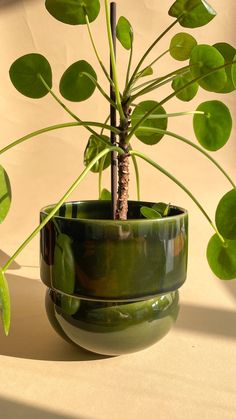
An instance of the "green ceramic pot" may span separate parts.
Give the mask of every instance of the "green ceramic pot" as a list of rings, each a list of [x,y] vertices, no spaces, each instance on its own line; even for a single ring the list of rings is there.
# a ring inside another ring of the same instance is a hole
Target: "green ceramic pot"
[[[41,278],[50,290],[47,295],[46,304],[49,318],[54,327],[62,336],[87,349],[101,354],[114,355],[131,352],[142,349],[154,343],[166,334],[177,316],[178,308],[178,288],[185,282],[187,265],[187,242],[188,218],[185,210],[172,206],[168,218],[149,220],[141,218],[140,206],[152,206],[153,203],[129,201],[128,221],[115,221],[110,218],[112,204],[108,201],[79,201],[65,204],[41,232]],[[41,220],[47,215],[53,206],[49,206],[41,211]]]

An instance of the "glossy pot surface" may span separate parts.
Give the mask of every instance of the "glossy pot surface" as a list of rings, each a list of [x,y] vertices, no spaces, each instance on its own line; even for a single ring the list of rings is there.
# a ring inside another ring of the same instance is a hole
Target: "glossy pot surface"
[[[115,221],[110,218],[112,204],[108,201],[81,201],[68,203],[62,206],[59,212],[41,231],[41,279],[50,288],[67,295],[74,295],[84,299],[115,302],[140,300],[177,290],[182,285],[186,278],[188,237],[188,216],[186,211],[177,207],[171,206],[170,216],[159,219],[149,220],[141,218],[140,211],[141,206],[152,206],[153,203],[129,201],[128,221]],[[49,206],[41,211],[41,220],[48,214],[53,206]]]

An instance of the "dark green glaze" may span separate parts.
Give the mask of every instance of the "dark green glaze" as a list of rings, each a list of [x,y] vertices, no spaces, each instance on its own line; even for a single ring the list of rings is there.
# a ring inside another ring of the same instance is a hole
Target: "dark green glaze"
[[[110,201],[84,201],[65,204],[56,215],[41,232],[41,279],[49,287],[57,290],[62,293],[79,296],[86,299],[113,301],[132,300],[139,300],[176,290],[182,285],[186,278],[187,258],[187,241],[188,219],[186,211],[176,207],[170,206],[170,215],[165,218],[150,220],[141,218],[140,211],[141,206],[151,206],[155,203],[129,201],[129,212],[127,221],[115,221],[110,219],[111,205]],[[66,244],[66,251],[62,252],[59,247],[61,236]],[[49,212],[52,206],[44,209],[41,213],[41,220]],[[63,253],[63,262],[58,258],[59,252]],[[66,272],[68,276],[68,285],[66,281]]]
[[[105,355],[119,355],[138,351],[146,348],[155,343],[167,334],[177,317],[179,308],[178,303],[178,291],[143,301],[124,303],[117,303],[99,302],[80,300],[75,297],[65,297],[74,301],[74,308],[77,303],[77,310],[72,314],[68,314],[64,307],[64,300],[65,296],[51,290],[46,294],[46,306],[48,317],[53,327],[63,338],[76,344],[90,351]]]

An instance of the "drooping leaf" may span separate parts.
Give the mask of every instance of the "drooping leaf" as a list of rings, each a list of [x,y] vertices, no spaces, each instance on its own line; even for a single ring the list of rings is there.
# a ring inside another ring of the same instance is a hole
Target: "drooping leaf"
[[[133,31],[132,27],[130,23],[125,17],[121,16],[118,21],[116,28],[116,34],[117,38],[125,49],[130,50],[132,46],[133,40]]]
[[[216,151],[225,145],[229,138],[231,133],[232,127],[232,120],[230,112],[226,105],[219,101],[215,100],[205,102],[199,105],[196,111],[200,111],[205,113],[204,115],[200,114],[195,114],[193,120],[193,125],[196,137],[201,145],[208,150],[212,151]]]
[[[231,70],[232,80],[235,87],[236,89],[236,56],[235,54],[233,61],[234,61],[234,65],[233,63]]]
[[[216,68],[221,66],[225,64],[224,58],[219,51],[215,48],[211,46],[207,45],[198,45],[192,49],[190,60],[190,69],[192,74],[194,78],[202,76],[206,76],[198,81],[199,85],[206,90],[216,92],[220,92],[224,87],[227,81],[226,73],[224,68],[215,71],[210,74],[207,74]]]
[[[99,153],[105,149],[106,149],[106,142],[108,146],[110,145],[110,140],[108,136],[102,135],[102,138],[105,142],[105,143],[98,140],[98,138],[93,135],[91,135],[88,141],[88,143],[85,150],[84,157],[84,163],[86,167]],[[111,162],[111,157],[109,152],[106,156],[103,167],[103,171],[104,170],[109,167]],[[98,173],[99,171],[101,160],[100,160],[92,167],[91,171],[94,173]]]
[[[232,46],[230,44],[224,43],[218,43],[214,45],[213,45],[221,54],[224,58],[226,64],[232,62],[236,53],[236,49]],[[229,66],[225,68],[225,70],[227,78],[226,84],[224,86],[220,91],[220,93],[229,93],[235,90],[235,87],[232,78],[232,74],[231,69],[232,71],[232,66]]]
[[[59,21],[67,24],[74,25],[81,25],[86,24],[86,20],[85,16],[87,15],[90,22],[93,22],[97,17],[100,11],[100,0],[46,0],[45,4],[46,8],[51,15]]]
[[[83,60],[81,60],[72,64],[64,73],[61,79],[60,84],[60,92],[63,97],[73,102],[80,102],[88,99],[93,93],[96,87],[92,80],[83,73],[89,73],[97,81],[97,76],[95,72],[89,63]]]
[[[163,135],[158,133],[149,132],[142,130],[142,127],[158,128],[163,130],[167,130],[167,117],[159,118],[157,117],[161,115],[167,115],[164,109],[161,105],[157,110],[153,112],[150,116],[138,129],[135,134],[138,139],[144,143],[149,145],[153,145],[157,143],[162,139]],[[158,102],[152,101],[143,101],[137,106],[133,112],[132,117],[131,115],[132,126],[135,126],[143,117],[146,113],[152,109],[156,105],[158,105]]]
[[[170,46],[169,48],[170,54],[173,58],[177,60],[182,61],[189,59],[192,50],[197,44],[197,42],[194,37],[187,33],[182,32],[177,34],[171,39]]]
[[[216,276],[223,280],[231,280],[236,278],[236,240],[227,240],[224,244],[216,233],[210,240],[207,249],[207,257],[209,265],[212,270]]]
[[[11,188],[9,178],[6,172],[2,166],[0,164],[0,222],[1,224],[7,215],[10,208],[11,200]]]
[[[8,285],[5,276],[4,271],[3,273],[1,266],[0,268],[0,308],[1,318],[3,323],[4,331],[6,335],[6,337],[9,333],[11,317],[10,306],[10,298]]]
[[[99,198],[101,200],[111,200],[112,198],[110,190],[109,192],[105,187],[103,190],[102,188],[101,194]]]
[[[144,206],[143,205],[140,209],[140,211],[144,218],[151,219],[155,219],[162,218],[162,215],[153,208]]]
[[[216,213],[215,219],[217,228],[219,232],[224,238],[232,240],[236,240],[236,190],[232,188],[232,190],[225,194],[219,203],[217,208]]]
[[[216,15],[216,11],[208,4],[206,0],[176,0],[169,10],[169,15],[173,17],[179,18],[179,22],[181,26],[190,28],[194,28],[203,26],[209,23]]]
[[[48,89],[44,85],[41,80],[39,76],[40,75],[51,89],[52,85],[52,71],[49,63],[45,57],[40,54],[32,53],[23,56],[17,59],[11,66],[9,72],[10,77],[11,81],[16,89],[22,94],[28,97],[33,98],[41,98],[48,94]]]
[[[198,91],[199,87],[199,86],[196,82],[192,84],[187,86],[187,87],[176,94],[176,97],[181,100],[187,102],[192,100],[196,95]],[[187,73],[178,75],[175,78],[172,82],[172,87],[174,91],[176,91],[182,88],[186,85],[193,80],[193,75],[189,72]]]

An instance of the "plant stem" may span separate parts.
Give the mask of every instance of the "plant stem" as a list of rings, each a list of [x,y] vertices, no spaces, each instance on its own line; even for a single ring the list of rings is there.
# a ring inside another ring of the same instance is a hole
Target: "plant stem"
[[[98,89],[105,99],[115,108],[117,107],[115,102],[111,100],[111,99],[106,93],[94,77],[89,74],[85,72],[82,72],[84,73],[80,73],[88,77],[94,84]]]
[[[106,125],[110,119],[110,114],[109,114],[104,123],[104,125]],[[102,136],[105,128],[102,128],[101,132],[100,133],[101,137]],[[114,128],[113,126],[112,128]]]
[[[132,160],[133,162],[135,173],[136,180],[137,194],[137,200],[139,201],[141,200],[140,185],[140,179],[139,170],[136,157],[134,156],[136,155],[131,155]]]
[[[170,173],[154,161],[144,154],[140,152],[131,149],[130,153],[131,155],[135,155],[141,158],[154,167],[162,173],[168,177],[182,189],[193,201],[198,207],[202,213],[208,221],[222,242],[225,243],[225,239],[221,236],[213,222],[202,206],[189,189],[188,189],[176,178]]]
[[[122,122],[125,118],[123,110],[121,103],[121,99],[120,94],[118,80],[116,64],[114,49],[110,21],[110,13],[108,4],[108,0],[104,0],[105,2],[106,23],[110,52],[111,61],[113,73],[114,88],[116,97],[117,106],[120,116]]]
[[[96,47],[95,42],[93,37],[89,20],[87,15],[86,13],[85,17],[88,31],[91,42],[96,56],[99,63],[104,73],[110,84],[114,87],[114,84],[107,71],[103,63]]]
[[[72,122],[68,123],[58,124],[51,126],[35,131],[20,138],[9,144],[0,150],[0,155],[21,143],[36,136],[40,135],[47,132],[51,131],[68,127],[79,126],[83,126],[87,127],[88,125],[93,126],[101,127],[104,129],[108,129],[113,132],[119,134],[120,131],[117,129],[108,125],[86,121],[84,122]],[[100,137],[99,136],[100,141],[107,145],[107,143]]]
[[[141,78],[144,72],[150,67],[151,67],[164,56],[169,52],[169,49],[165,51],[161,54],[154,60],[142,70],[139,72],[135,78],[134,82],[135,82],[140,78]]]
[[[90,163],[83,171],[76,180],[67,191],[53,209],[45,218],[40,224],[30,235],[21,245],[13,255],[6,263],[1,270],[4,272],[8,269],[11,264],[27,245],[40,231],[47,223],[57,212],[62,205],[63,205],[70,195],[79,185],[89,172],[94,165],[104,156],[115,149],[119,153],[123,154],[124,152],[121,148],[117,147],[113,147],[111,146],[104,150],[99,153]]]
[[[179,21],[180,17],[174,21],[169,27],[167,27],[165,31],[161,33],[151,45],[145,53],[140,60],[133,73],[127,87],[126,87],[124,95],[126,96],[128,94],[130,87],[131,87],[137,73],[146,58],[159,41],[170,31],[175,24]]]
[[[197,114],[201,115],[205,115],[206,117],[206,113],[203,111],[187,111],[185,112],[181,112],[161,114],[157,114],[151,115],[147,118],[148,120],[165,119],[171,117],[173,117],[184,116]],[[142,131],[145,127],[141,127]],[[152,130],[151,126],[150,129],[151,130]],[[154,129],[155,131],[155,128]]]
[[[99,200],[101,195],[102,189],[102,181],[103,169],[106,158],[106,156],[105,156],[101,159],[99,167],[99,180],[98,184],[99,194]]]
[[[126,81],[125,86],[127,86],[129,81],[130,74],[132,61],[133,55],[133,43],[132,41],[131,46],[129,60],[127,72],[126,77]]]
[[[194,143],[183,137],[170,131],[165,131],[165,130],[146,127],[143,127],[142,130],[148,132],[154,132],[159,133],[170,136],[179,140],[187,144],[196,149],[208,158],[224,175],[228,180],[233,187],[234,188],[236,188],[236,186],[232,179],[230,177],[218,162],[208,153],[203,149]]]
[[[170,100],[189,86],[208,76],[210,74],[212,74],[217,71],[224,68],[236,63],[236,61],[231,61],[233,62],[228,62],[220,66],[215,68],[207,73],[201,76],[199,76],[194,79],[175,91],[169,95],[156,105],[141,118],[139,122],[134,126],[127,138],[127,143],[128,143],[134,134],[137,129],[144,123],[149,116],[164,104]]]

